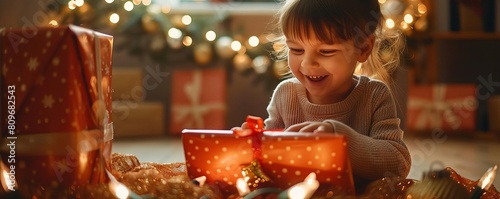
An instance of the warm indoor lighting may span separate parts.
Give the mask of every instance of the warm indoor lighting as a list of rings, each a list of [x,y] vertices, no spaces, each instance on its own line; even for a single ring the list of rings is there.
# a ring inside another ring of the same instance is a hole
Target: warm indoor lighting
[[[240,196],[244,196],[248,194],[249,192],[250,194],[250,190],[247,184],[244,179],[240,178],[238,178],[236,183],[236,187]]]
[[[191,37],[189,36],[185,36],[183,40],[183,44],[186,46],[191,46],[193,41]]]
[[[74,9],[76,8],[76,4],[75,1],[72,0],[68,2],[68,5],[69,9],[73,10]]]
[[[128,1],[124,3],[124,8],[126,11],[130,11],[133,10],[134,6],[134,4],[130,1]]]
[[[187,25],[191,24],[192,20],[191,16],[187,15],[184,15],[181,20],[184,25]]]
[[[151,4],[151,0],[142,0],[143,5],[148,6]]]
[[[113,13],[112,15],[111,13],[109,20],[110,18],[110,22],[115,24],[119,22],[120,17],[119,16],[117,13]]]
[[[133,0],[133,4],[136,5],[140,5],[142,1],[140,0]]]
[[[110,4],[114,2],[114,0],[105,0],[106,3]]]
[[[166,5],[161,8],[161,12],[164,14],[166,14],[170,13],[171,9],[171,6],[170,5]]]
[[[386,26],[391,29],[395,27],[395,23],[394,20],[390,19],[387,19],[386,22]]]
[[[411,24],[413,21],[414,20],[412,15],[411,14],[407,14],[404,16],[404,20],[407,24]]]
[[[417,8],[419,13],[421,14],[425,14],[427,12],[427,8],[424,4],[420,3]]]
[[[232,42],[231,43],[231,49],[234,51],[238,51],[240,50],[242,45],[241,44],[239,41],[234,41]]]
[[[182,34],[181,30],[180,30],[176,28],[170,28],[168,32],[168,36],[172,38],[177,39],[181,38]]]
[[[80,7],[83,6],[84,2],[84,0],[74,0],[76,6]]]
[[[291,187],[288,191],[288,198],[293,199],[297,199],[310,198],[317,189],[319,187],[319,183],[316,179],[316,174],[312,171],[304,180],[304,181],[297,184]]]
[[[207,37],[205,38],[209,41],[214,41],[216,37],[216,33],[215,32],[210,30],[210,31],[207,32],[205,36]]]
[[[56,26],[58,26],[58,22],[55,20],[51,20],[49,23],[49,25]]]
[[[496,164],[495,166],[489,169],[482,177],[479,181],[479,186],[480,184],[481,189],[486,190],[488,190],[491,185],[492,185],[496,174],[497,166]]]
[[[256,36],[251,36],[248,41],[250,46],[255,47],[259,44],[259,38]]]
[[[383,4],[387,1],[385,0],[379,0],[377,1],[381,4]]]

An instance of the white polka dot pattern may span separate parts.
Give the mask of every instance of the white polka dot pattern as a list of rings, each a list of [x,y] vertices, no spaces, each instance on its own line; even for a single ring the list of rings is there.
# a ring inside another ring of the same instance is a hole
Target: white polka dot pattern
[[[260,158],[262,171],[273,180],[273,185],[283,188],[287,188],[292,184],[300,183],[310,172],[315,172],[320,183],[342,187],[346,190],[354,190],[352,177],[347,152],[347,145],[344,136],[333,134],[314,134],[298,133],[293,135],[276,132],[266,132],[260,140],[261,148]],[[233,135],[231,131],[213,133],[209,130],[183,130],[183,142],[189,176],[192,178],[203,175],[207,175],[207,183],[217,184],[224,193],[236,193],[235,186],[229,186],[229,182],[235,183],[237,178],[242,178],[241,169],[249,164],[257,154],[251,149],[259,145],[250,137],[240,137]],[[200,152],[195,148],[206,148],[210,150]],[[200,134],[206,134],[205,139],[200,139]],[[191,159],[196,156],[196,160]]]

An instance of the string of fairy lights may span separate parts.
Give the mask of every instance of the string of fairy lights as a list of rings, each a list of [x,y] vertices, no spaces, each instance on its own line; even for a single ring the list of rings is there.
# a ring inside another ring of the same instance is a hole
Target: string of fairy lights
[[[67,6],[58,6],[55,17],[48,23],[54,26],[62,24],[74,24],[83,25],[93,29],[100,29],[95,23],[121,30],[121,34],[137,40],[143,39],[142,43],[121,45],[125,48],[134,48],[129,50],[134,55],[142,56],[150,55],[154,61],[168,65],[173,61],[168,61],[166,54],[173,54],[188,51],[186,58],[201,66],[207,65],[215,60],[226,60],[233,69],[240,71],[252,70],[259,74],[266,74],[278,79],[283,67],[286,63],[282,61],[273,61],[270,51],[274,49],[267,39],[269,35],[264,33],[260,35],[245,35],[244,30],[240,32],[218,28],[225,19],[231,16],[222,10],[214,11],[211,16],[201,15],[195,12],[188,13],[171,12],[176,9],[174,4],[165,3],[173,0],[164,0],[159,3],[149,0],[67,0]],[[382,13],[386,18],[385,25],[391,29],[401,29],[407,34],[426,31],[427,27],[427,6],[420,0],[378,0],[381,6]],[[195,0],[199,5],[210,4],[211,0]],[[183,0],[174,0],[181,4]],[[139,26],[140,31],[134,30]],[[207,22],[210,18],[212,22]]]

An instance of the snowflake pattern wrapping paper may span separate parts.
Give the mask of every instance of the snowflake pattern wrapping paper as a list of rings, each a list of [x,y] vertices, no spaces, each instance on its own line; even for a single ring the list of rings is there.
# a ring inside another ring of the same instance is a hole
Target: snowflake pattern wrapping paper
[[[108,181],[105,170],[109,165],[112,135],[111,98],[112,36],[75,26],[62,26],[60,27],[42,27],[34,30],[20,29],[5,29],[0,32],[1,59],[2,127],[2,170],[14,166],[16,185],[19,190],[28,192],[34,197],[45,190],[71,187]],[[7,105],[8,85],[15,89],[15,116],[15,132],[10,132],[8,128]],[[15,140],[15,150],[6,148],[6,144]],[[8,155],[15,153],[14,163],[8,159]]]
[[[354,185],[351,168],[347,152],[347,144],[344,136],[330,133],[318,133],[314,134],[308,133],[265,131],[258,140],[251,136],[239,136],[228,130],[205,130],[185,129],[182,134],[182,138],[188,175],[192,179],[201,176],[207,176],[207,183],[215,186],[226,198],[237,193],[236,184],[237,178],[243,178],[242,169],[248,167],[254,159],[260,161],[261,171],[270,178],[271,182],[262,186],[267,187],[276,187],[284,190],[304,180],[306,176],[312,172],[316,173],[320,186],[318,190],[332,189],[341,190],[348,194],[354,194]]]

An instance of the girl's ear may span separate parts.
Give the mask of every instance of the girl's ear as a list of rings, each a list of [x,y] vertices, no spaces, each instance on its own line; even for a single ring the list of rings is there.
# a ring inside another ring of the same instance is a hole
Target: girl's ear
[[[358,58],[358,62],[365,62],[371,54],[371,53],[373,49],[375,40],[375,36],[373,35],[371,35],[367,37],[363,44],[361,48],[360,47],[361,52]]]

